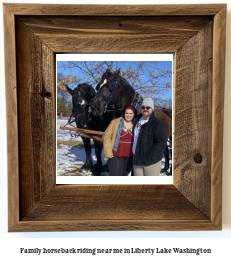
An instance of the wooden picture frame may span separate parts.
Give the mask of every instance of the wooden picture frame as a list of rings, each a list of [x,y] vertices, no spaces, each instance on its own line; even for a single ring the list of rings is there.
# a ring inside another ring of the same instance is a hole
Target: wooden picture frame
[[[190,5],[83,5],[13,4],[3,3],[4,15],[5,65],[6,89],[8,161],[8,208],[9,212],[8,227],[9,232],[36,231],[68,231],[145,230],[222,230],[222,159],[225,50],[226,4]],[[174,154],[174,185],[55,185],[56,148],[55,85],[56,75],[55,53],[175,53]]]

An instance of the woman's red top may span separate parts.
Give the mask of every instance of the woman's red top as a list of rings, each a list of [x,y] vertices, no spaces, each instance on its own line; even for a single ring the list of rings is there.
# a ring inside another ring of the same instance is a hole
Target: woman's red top
[[[113,150],[113,155],[119,157],[128,157],[133,156],[132,149],[133,142],[132,127],[131,129],[127,129],[124,127],[121,132],[121,134],[119,142],[117,149],[117,152],[114,152]]]

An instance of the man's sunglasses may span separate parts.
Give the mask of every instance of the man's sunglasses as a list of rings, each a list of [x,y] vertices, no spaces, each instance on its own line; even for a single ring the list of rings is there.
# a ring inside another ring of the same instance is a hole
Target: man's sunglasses
[[[147,106],[143,106],[140,108],[144,110],[145,109],[149,110],[151,107]]]

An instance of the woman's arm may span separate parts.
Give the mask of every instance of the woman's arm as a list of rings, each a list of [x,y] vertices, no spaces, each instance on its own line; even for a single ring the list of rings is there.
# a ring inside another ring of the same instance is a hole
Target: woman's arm
[[[113,121],[112,121],[106,130],[104,135],[103,138],[103,143],[104,153],[106,158],[111,158],[113,155],[112,150],[113,146],[112,141],[114,125]]]

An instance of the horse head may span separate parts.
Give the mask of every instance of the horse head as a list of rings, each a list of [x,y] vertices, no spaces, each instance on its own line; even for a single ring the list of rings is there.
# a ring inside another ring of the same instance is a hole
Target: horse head
[[[73,90],[71,89],[66,85],[65,86],[69,94],[71,94],[72,98],[72,106],[73,106],[72,110],[72,114],[74,114],[76,123],[79,127],[86,127],[87,123],[87,116],[89,104],[91,100],[95,95],[96,93],[92,86],[86,83],[82,83],[84,84],[80,84],[75,88]]]
[[[114,86],[114,82],[117,81],[120,73],[120,69],[116,71],[112,72],[111,72],[109,68],[108,68],[104,74],[103,74],[99,83],[97,84],[96,89],[98,91],[106,84],[112,89]]]
[[[105,73],[102,76],[100,81],[97,85],[96,88],[97,92],[95,97],[94,98],[91,102],[90,107],[91,112],[95,115],[100,117],[101,116],[106,112],[109,106],[117,103],[119,99],[119,79],[120,69],[116,71],[112,72],[108,68]]]

